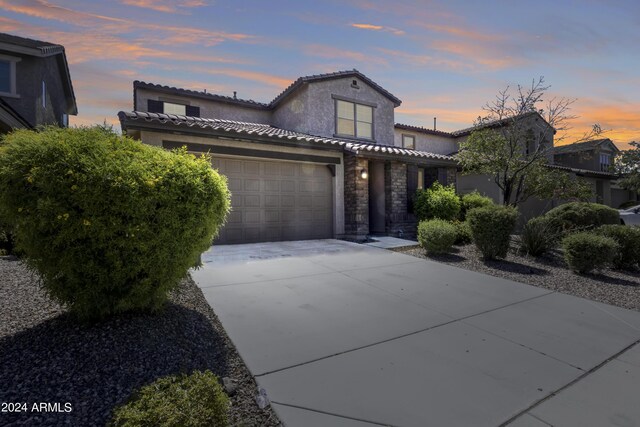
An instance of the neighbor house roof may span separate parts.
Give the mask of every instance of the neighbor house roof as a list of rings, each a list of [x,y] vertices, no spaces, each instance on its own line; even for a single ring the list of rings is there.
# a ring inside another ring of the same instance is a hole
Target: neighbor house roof
[[[600,171],[577,168],[571,167],[555,164],[551,165],[547,165],[548,167],[561,170],[569,171],[575,173],[580,176],[588,176],[609,179],[614,179],[618,178],[618,175],[614,173]]]
[[[430,129],[418,126],[397,123],[393,126],[397,129],[411,131],[426,134],[446,137],[453,138],[454,136],[452,133],[448,132]]]
[[[56,55],[61,74],[61,78],[67,103],[67,113],[73,115],[78,113],[76,100],[64,47],[58,44],[21,37],[5,33],[0,33],[0,51],[5,51],[43,58]]]
[[[402,101],[369,78],[354,68],[353,70],[338,71],[336,72],[299,77],[270,103],[271,108],[275,106],[294,92],[300,87],[306,84],[313,82],[337,79],[348,77],[356,77],[365,82],[393,102],[396,107],[400,105]]]
[[[537,116],[546,124],[553,129],[553,128],[546,120],[542,115],[535,111],[530,112],[521,114],[517,116],[513,117],[509,117],[504,119],[491,121],[478,126],[474,126],[467,128],[455,131],[451,133],[454,137],[459,137],[466,136],[472,133],[473,131],[486,128],[497,128],[508,125],[512,120],[516,119],[520,120],[532,116]],[[555,128],[554,133],[555,135]]]
[[[601,145],[606,143],[610,144],[616,152],[620,151],[610,138],[604,138],[602,139],[598,139],[577,143],[568,144],[560,146],[556,146],[553,150],[554,154],[562,154],[580,152],[589,151],[594,149]]]
[[[130,112],[118,112],[123,130],[151,128],[161,126],[177,129],[204,131],[212,133],[222,133],[226,136],[234,135],[238,137],[267,139],[273,141],[294,143],[302,142],[321,147],[337,149],[355,154],[364,154],[390,156],[419,159],[431,159],[454,164],[458,162],[452,157],[444,155],[392,146],[330,138],[320,137],[275,127],[267,124],[251,123],[227,120],[202,118],[168,114],[141,112],[136,111]]]

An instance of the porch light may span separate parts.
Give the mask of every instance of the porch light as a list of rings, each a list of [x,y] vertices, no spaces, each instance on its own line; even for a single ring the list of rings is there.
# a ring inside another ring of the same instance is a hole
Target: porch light
[[[367,179],[368,177],[368,173],[366,169],[362,169],[360,173],[360,177],[363,179]]]

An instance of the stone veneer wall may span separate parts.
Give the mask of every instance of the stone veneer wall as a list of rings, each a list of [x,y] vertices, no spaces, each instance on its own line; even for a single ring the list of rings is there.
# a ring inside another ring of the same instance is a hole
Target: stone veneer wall
[[[414,214],[408,212],[407,200],[407,167],[405,163],[390,161],[385,162],[385,189],[386,233],[397,238],[401,235],[406,238],[415,237],[417,224]]]
[[[360,174],[362,169],[368,169],[368,160],[345,154],[344,161],[344,194],[345,216],[345,237],[359,240],[363,240],[369,233],[369,192],[368,179],[361,179]]]

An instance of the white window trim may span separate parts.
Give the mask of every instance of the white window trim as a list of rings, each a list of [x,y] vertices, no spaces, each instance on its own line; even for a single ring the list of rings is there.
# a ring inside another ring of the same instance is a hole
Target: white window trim
[[[402,142],[401,140],[402,146],[403,148],[407,148],[405,144],[405,137],[410,138],[413,140],[413,147],[409,148],[415,150],[416,143],[416,139],[414,135],[406,134],[402,134]]]
[[[21,96],[17,94],[16,75],[16,64],[22,60],[18,57],[9,56],[5,55],[0,55],[0,60],[8,61],[10,65],[10,92],[4,92],[0,91],[0,96],[13,97],[18,98]]]

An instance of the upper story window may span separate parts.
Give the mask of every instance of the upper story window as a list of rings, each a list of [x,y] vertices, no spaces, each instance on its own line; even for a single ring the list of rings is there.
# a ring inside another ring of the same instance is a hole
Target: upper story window
[[[600,156],[600,171],[608,172],[610,168],[611,164],[611,155],[609,154],[605,154],[601,153]]]
[[[46,85],[44,79],[42,82],[42,107],[45,108],[46,108]]]
[[[167,114],[182,115],[194,117],[200,117],[200,108],[196,106],[175,103],[163,101],[147,100],[148,106],[147,112],[156,113],[162,113]]]
[[[21,59],[2,55],[0,55],[0,95],[17,96],[16,83],[16,65]]]
[[[415,136],[411,135],[404,135],[403,133],[402,138],[402,147],[404,148],[411,149],[415,149]]]
[[[347,136],[366,139],[373,139],[373,107],[366,105],[340,100],[336,100],[336,135]]]

